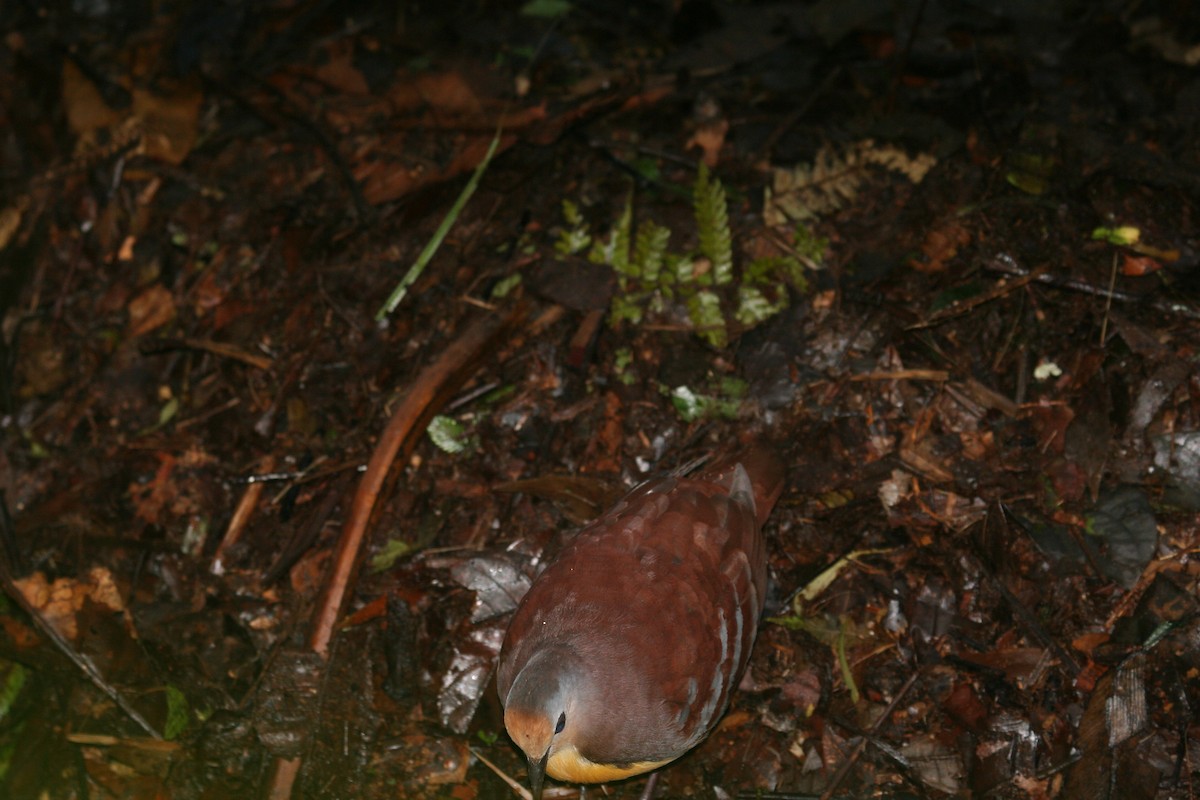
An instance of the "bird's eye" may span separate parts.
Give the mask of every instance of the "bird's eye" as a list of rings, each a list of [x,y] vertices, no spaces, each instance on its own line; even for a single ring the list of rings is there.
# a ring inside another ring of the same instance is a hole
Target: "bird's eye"
[[[555,734],[561,733],[565,726],[566,719],[565,712],[560,713],[555,729]]]

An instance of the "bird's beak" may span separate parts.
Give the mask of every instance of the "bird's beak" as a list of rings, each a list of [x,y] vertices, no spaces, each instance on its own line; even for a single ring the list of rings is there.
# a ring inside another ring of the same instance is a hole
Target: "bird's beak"
[[[544,786],[545,772],[549,756],[549,748],[547,751],[540,759],[529,758],[528,777],[533,800],[541,800]]]

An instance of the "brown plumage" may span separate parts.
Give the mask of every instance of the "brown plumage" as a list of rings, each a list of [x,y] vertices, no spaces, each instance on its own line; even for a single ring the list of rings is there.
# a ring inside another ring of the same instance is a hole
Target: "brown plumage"
[[[533,796],[540,797],[544,775],[571,782],[603,782],[643,773],[677,758],[703,740],[723,714],[749,658],[766,591],[766,554],[761,528],[783,488],[783,468],[769,448],[759,446],[720,461],[693,477],[666,477],[642,483],[602,517],[579,532],[533,584],[511,621],[500,656],[497,682],[509,734],[527,756]]]

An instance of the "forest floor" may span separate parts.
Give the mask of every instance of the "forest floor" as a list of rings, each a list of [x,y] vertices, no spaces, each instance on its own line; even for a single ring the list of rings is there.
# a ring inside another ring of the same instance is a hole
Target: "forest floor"
[[[8,603],[0,617],[0,796],[15,798],[503,798],[514,792],[484,761],[523,783],[525,762],[504,733],[492,673],[508,615],[542,562],[572,533],[635,483],[757,436],[771,440],[788,462],[788,486],[767,527],[773,590],[748,671],[716,733],[658,777],[658,797],[1197,798],[1200,789],[1200,401],[1200,14],[1187,3],[725,2],[626,3],[609,0],[407,3],[285,1],[194,4],[9,3],[0,26],[0,571]],[[633,798],[643,778],[590,791]]]

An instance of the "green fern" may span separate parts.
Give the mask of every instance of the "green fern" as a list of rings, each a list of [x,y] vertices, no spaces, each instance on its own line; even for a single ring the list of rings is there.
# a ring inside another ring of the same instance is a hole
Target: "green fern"
[[[670,230],[651,221],[646,221],[640,225],[635,242],[633,260],[644,283],[652,286],[658,283],[671,234]]]
[[[591,245],[592,240],[587,225],[577,205],[572,201],[565,199],[561,202],[564,220],[568,227],[560,229],[558,237],[554,247],[559,256],[568,256],[584,251]]]
[[[565,226],[560,231],[554,248],[560,255],[575,254],[589,247],[588,260],[612,267],[619,287],[610,304],[610,325],[640,324],[647,314],[661,314],[677,303],[684,307],[697,336],[716,348],[728,345],[730,320],[746,328],[757,324],[786,308],[790,287],[805,292],[804,264],[822,261],[827,242],[805,229],[797,231],[797,243],[803,245],[800,255],[757,259],[743,267],[739,277],[734,274],[732,235],[725,189],[704,165],[700,165],[692,193],[698,244],[692,252],[676,253],[668,251],[672,230],[649,219],[635,223],[632,194],[627,199],[619,219],[605,238],[593,238],[578,206],[564,199],[562,207]]]
[[[708,289],[704,289],[697,292],[688,298],[687,305],[689,317],[696,328],[697,335],[715,347],[724,347],[728,341],[728,333],[719,298],[715,293]]]
[[[629,287],[631,278],[637,280],[638,276],[630,257],[630,246],[632,226],[632,196],[627,199],[622,215],[606,240],[597,240],[588,255],[590,262],[610,265],[616,274],[619,287],[623,291]]]
[[[707,166],[701,161],[693,193],[693,204],[698,230],[700,253],[712,262],[711,281],[718,286],[728,285],[733,279],[732,248],[732,235],[729,223],[727,202],[723,187],[719,180],[711,177]]]

